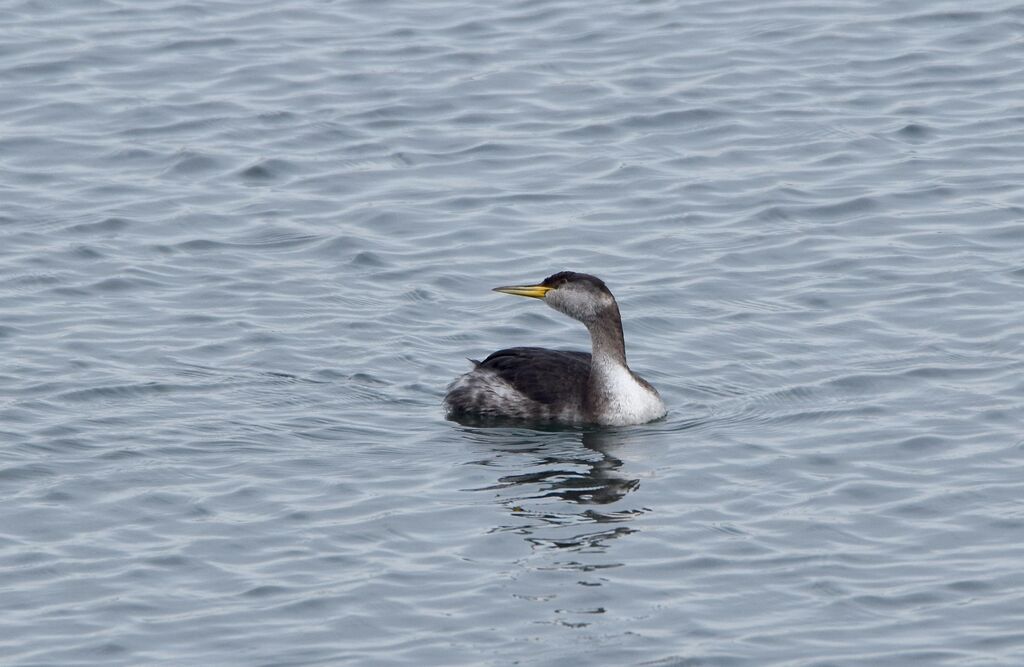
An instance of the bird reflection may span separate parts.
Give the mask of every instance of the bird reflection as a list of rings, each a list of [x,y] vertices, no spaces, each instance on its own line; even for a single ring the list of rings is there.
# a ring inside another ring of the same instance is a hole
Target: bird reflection
[[[482,454],[470,463],[474,477],[486,476],[486,486],[466,490],[497,503],[508,514],[488,531],[497,538],[491,542],[501,550],[493,557],[508,560],[500,569],[509,572],[509,592],[520,601],[549,608],[549,623],[578,629],[600,623],[622,598],[612,573],[628,566],[632,560],[627,538],[641,530],[636,520],[651,510],[638,504],[640,477],[629,473],[636,468],[637,440],[645,438],[651,429],[636,428],[580,430],[521,428],[466,428],[461,433]],[[508,547],[520,538],[527,551]]]
[[[612,454],[615,447],[615,440],[600,432],[586,432],[581,434],[582,450],[543,455],[538,462],[543,466],[543,470],[505,476],[498,480],[503,487],[522,485],[538,485],[541,492],[532,498],[557,497],[570,502],[589,505],[604,505],[616,502],[638,487],[639,480],[630,478],[618,472],[624,462]]]
[[[520,536],[529,548],[529,556],[513,551],[510,566],[517,574],[513,578],[513,594],[520,599],[551,606],[552,623],[575,628],[586,627],[605,614],[609,598],[602,588],[610,583],[609,570],[624,567],[627,562],[616,556],[618,540],[639,531],[629,523],[649,510],[632,503],[630,496],[640,485],[640,479],[625,473],[628,467],[621,457],[630,449],[625,446],[636,434],[634,429],[573,431],[481,428],[468,430],[464,434],[487,451],[486,456],[471,463],[481,466],[481,471],[501,470],[494,483],[471,491],[496,495],[495,499],[511,516],[489,532]]]
[[[624,526],[602,526],[600,530],[574,534],[559,531],[558,537],[536,535],[536,530],[543,526],[566,526],[597,523],[604,524],[628,521],[646,510],[640,508],[611,508],[640,486],[640,480],[622,473],[623,461],[613,453],[626,443],[625,433],[603,430],[576,432],[533,432],[525,438],[509,438],[508,431],[498,432],[485,429],[474,433],[479,438],[501,437],[502,444],[496,447],[490,442],[493,455],[475,463],[491,467],[509,467],[509,458],[529,457],[530,470],[500,476],[495,484],[473,490],[498,492],[499,501],[507,507],[513,516],[532,520],[528,525],[501,526],[496,530],[520,532],[533,544],[562,548],[593,548],[608,540],[634,531]]]

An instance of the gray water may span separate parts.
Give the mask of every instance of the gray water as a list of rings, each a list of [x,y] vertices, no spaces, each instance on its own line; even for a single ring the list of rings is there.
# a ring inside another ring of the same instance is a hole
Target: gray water
[[[0,10],[0,665],[1022,665],[1024,655],[1024,10],[1018,2],[493,1],[489,2],[13,0]],[[444,386],[475,358],[511,344],[587,348],[586,330],[537,302],[491,293],[492,286],[536,280],[563,268],[600,275],[620,299],[631,366],[659,388],[671,412],[660,423],[601,431],[462,426],[443,419]]]

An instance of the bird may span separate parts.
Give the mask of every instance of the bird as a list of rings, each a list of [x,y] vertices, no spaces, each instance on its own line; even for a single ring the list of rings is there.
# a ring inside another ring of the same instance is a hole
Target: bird
[[[543,300],[550,307],[584,324],[591,336],[591,353],[535,347],[514,347],[497,351],[480,361],[469,359],[474,368],[450,382],[444,401],[447,417],[455,421],[472,420],[516,420],[574,425],[622,426],[646,423],[666,416],[667,409],[657,390],[627,366],[620,312],[616,300],[604,282],[593,275],[569,271],[561,271],[547,277],[540,284],[497,287],[496,292]]]

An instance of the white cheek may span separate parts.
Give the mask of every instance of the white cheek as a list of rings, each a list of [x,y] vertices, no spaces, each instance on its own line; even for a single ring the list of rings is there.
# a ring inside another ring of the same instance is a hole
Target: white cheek
[[[586,294],[570,289],[565,291],[554,291],[545,296],[545,302],[554,309],[580,321],[586,322],[593,318],[594,305]]]

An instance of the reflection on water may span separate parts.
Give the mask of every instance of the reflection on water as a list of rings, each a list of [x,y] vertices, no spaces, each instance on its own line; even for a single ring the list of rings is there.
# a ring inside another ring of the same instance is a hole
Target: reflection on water
[[[620,539],[640,532],[630,523],[650,510],[633,504],[641,479],[629,473],[628,453],[635,430],[528,430],[501,428],[471,430],[469,436],[488,452],[471,463],[494,473],[494,483],[470,490],[492,494],[512,518],[492,528],[491,534],[513,534],[522,537],[527,550],[508,553],[512,597],[525,603],[547,606],[551,626],[579,629],[588,626],[617,606],[609,571],[622,569],[629,561]]]
[[[495,530],[518,532],[534,547],[604,551],[609,540],[633,533],[634,529],[622,525],[611,527],[605,524],[626,522],[647,511],[641,508],[615,506],[639,486],[640,480],[623,472],[624,461],[615,454],[628,444],[628,434],[611,430],[534,432],[531,436],[510,441],[507,430],[499,429],[494,432],[492,455],[472,462],[482,466],[502,468],[512,472],[498,476],[496,483],[472,491],[497,492],[497,500],[516,518],[522,520],[514,524],[498,526]],[[474,431],[474,439],[488,440],[487,429]],[[608,566],[586,565],[582,570]],[[552,527],[561,528],[551,534]]]

